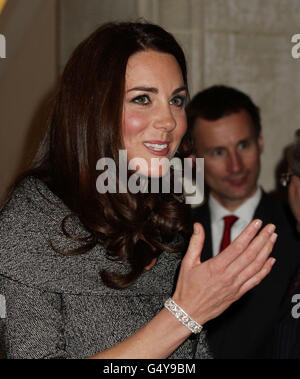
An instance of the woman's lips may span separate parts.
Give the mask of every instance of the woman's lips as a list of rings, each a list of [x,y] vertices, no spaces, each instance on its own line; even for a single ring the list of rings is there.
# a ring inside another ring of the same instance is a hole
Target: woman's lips
[[[153,154],[159,156],[164,156],[168,154],[170,149],[169,146],[170,142],[166,141],[146,141],[143,143],[147,150],[151,152]]]

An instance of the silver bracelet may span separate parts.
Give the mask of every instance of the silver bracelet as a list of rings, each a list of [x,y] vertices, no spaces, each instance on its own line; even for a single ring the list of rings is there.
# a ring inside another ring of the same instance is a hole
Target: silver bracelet
[[[194,334],[198,334],[202,331],[203,327],[189,316],[181,307],[172,300],[172,298],[170,298],[166,300],[164,304],[165,308],[169,310],[172,314],[174,316],[186,327]]]

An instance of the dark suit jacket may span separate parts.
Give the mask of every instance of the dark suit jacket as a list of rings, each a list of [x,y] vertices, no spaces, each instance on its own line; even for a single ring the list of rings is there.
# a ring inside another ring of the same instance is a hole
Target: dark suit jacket
[[[283,207],[279,201],[264,193],[255,213],[254,217],[262,220],[264,224],[271,223],[275,224],[278,237],[275,246],[271,255],[277,260],[270,274],[258,285],[233,304],[221,315],[205,324],[208,332],[209,345],[215,358],[271,358],[273,354],[277,329],[282,310],[282,303],[292,276],[300,262],[300,243]],[[210,214],[207,202],[202,206],[193,209],[193,220],[202,223],[206,233],[206,237],[201,260],[206,260],[212,257],[212,247]]]

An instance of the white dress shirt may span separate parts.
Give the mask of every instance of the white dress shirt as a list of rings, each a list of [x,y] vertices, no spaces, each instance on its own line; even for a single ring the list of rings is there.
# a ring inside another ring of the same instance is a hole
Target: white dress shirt
[[[252,220],[255,212],[255,210],[259,203],[262,196],[262,190],[258,186],[258,188],[254,195],[233,212],[225,208],[210,194],[209,196],[208,203],[210,211],[211,219],[212,242],[212,246],[213,256],[216,256],[219,252],[219,250],[224,230],[224,223],[223,216],[234,215],[239,218],[238,219],[231,228],[231,241],[233,241],[245,228]]]

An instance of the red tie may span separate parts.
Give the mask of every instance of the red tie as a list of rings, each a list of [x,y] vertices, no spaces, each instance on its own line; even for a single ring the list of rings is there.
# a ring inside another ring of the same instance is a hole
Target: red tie
[[[231,216],[226,216],[223,218],[225,223],[224,228],[223,236],[220,247],[219,252],[223,251],[230,243],[230,234],[232,225],[238,220],[238,217],[237,217],[233,215],[229,215]]]

